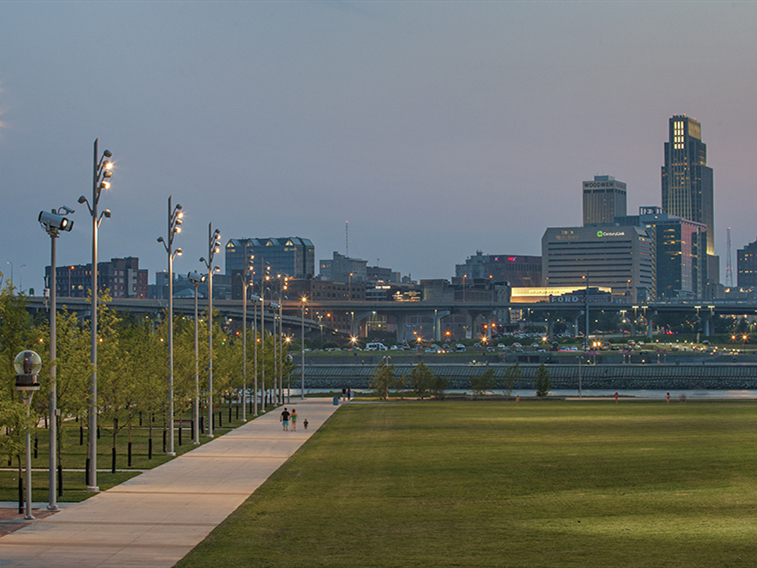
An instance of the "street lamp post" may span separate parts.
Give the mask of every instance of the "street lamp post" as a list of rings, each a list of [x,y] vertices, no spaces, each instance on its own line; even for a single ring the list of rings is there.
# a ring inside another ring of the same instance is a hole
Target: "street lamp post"
[[[258,359],[257,334],[258,336],[257,327],[257,303],[260,299],[260,297],[253,294],[250,299],[253,301],[253,332],[254,354],[254,376],[253,399],[253,416],[258,417],[258,399],[259,395],[258,390]]]
[[[247,245],[245,245],[245,256],[247,259],[247,264],[243,273],[238,275],[242,281],[243,303],[243,375],[242,402],[242,421],[246,423],[246,402],[247,380],[247,290],[251,283],[251,279],[253,268],[254,255],[247,255]]]
[[[194,445],[199,445],[199,408],[200,404],[199,381],[198,326],[198,287],[200,283],[205,281],[205,276],[195,272],[188,273],[188,278],[194,287],[194,340],[195,362],[195,386],[194,417],[194,424],[193,441]]]
[[[167,241],[161,236],[156,240],[163,244],[168,256],[169,301],[168,320],[168,358],[169,374],[168,378],[169,386],[169,418],[168,455],[175,456],[174,445],[174,371],[173,340],[173,261],[176,256],[180,256],[182,252],[180,248],[173,250],[173,241],[176,234],[180,233],[183,215],[182,206],[178,204],[172,209],[172,196],[168,197],[168,234]]]
[[[56,407],[57,403],[56,362],[56,321],[57,309],[56,304],[57,292],[56,269],[56,241],[61,231],[71,231],[74,222],[64,216],[75,211],[64,206],[49,213],[44,211],[40,213],[38,219],[42,227],[51,236],[51,275],[49,285],[51,302],[50,321],[50,366],[49,415],[49,497],[48,510],[54,511],[58,510],[56,491],[57,424],[57,412]]]
[[[34,391],[40,389],[38,374],[41,368],[41,358],[36,352],[27,350],[19,353],[14,360],[14,367],[17,373],[15,387],[20,392],[27,411],[27,419],[25,439],[26,452],[25,461],[25,498],[26,502],[25,519],[30,520],[34,518],[31,512],[32,503],[31,468],[30,417],[30,406]]]
[[[87,463],[88,476],[87,491],[92,492],[98,492],[97,479],[97,336],[98,311],[98,285],[97,281],[98,271],[97,261],[98,245],[98,228],[103,218],[112,216],[110,210],[106,209],[98,215],[98,206],[102,189],[107,189],[111,186],[108,180],[111,176],[112,164],[111,158],[113,154],[108,150],[104,150],[102,155],[98,159],[98,138],[94,143],[92,199],[90,203],[84,195],[77,200],[81,204],[86,204],[92,218],[92,266],[91,303],[91,357],[92,371],[89,389],[90,405],[89,414],[89,457]]]
[[[213,262],[214,256],[220,252],[220,230],[216,229],[214,233],[212,227],[212,223],[209,223],[209,244],[208,261],[204,257],[200,258],[200,262],[204,262],[208,270],[208,313],[209,347],[208,380],[208,403],[209,407],[208,412],[209,419],[208,430],[208,436],[213,438],[213,371],[212,367],[213,361],[212,333],[213,311],[212,278],[214,272],[221,269],[217,266],[213,266]]]
[[[303,296],[301,299],[301,368],[301,400],[304,400],[305,384],[305,350],[304,337],[305,309],[305,305],[307,301],[307,297]]]

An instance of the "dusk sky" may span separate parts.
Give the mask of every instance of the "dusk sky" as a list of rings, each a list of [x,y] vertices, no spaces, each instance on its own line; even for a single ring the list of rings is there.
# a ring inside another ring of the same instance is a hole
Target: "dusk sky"
[[[345,222],[349,220],[349,255],[420,278],[451,278],[457,265],[480,249],[486,254],[541,255],[541,237],[547,227],[581,225],[581,182],[605,173],[627,183],[629,214],[646,205],[660,205],[660,172],[670,116],[684,113],[700,121],[714,177],[716,250],[726,271],[726,229],[731,226],[734,274],[738,249],[755,240],[755,178],[749,173],[757,142],[757,2],[208,2],[0,2],[0,269],[17,284],[41,294],[44,268],[50,262],[50,239],[36,222],[39,211],[65,205],[76,209],[74,230],[58,239],[58,265],[91,263],[91,218],[78,196],[91,198],[93,141],[113,152],[117,170],[99,204],[114,214],[100,225],[99,260],[135,255],[150,273],[166,269],[166,253],[156,238],[167,234],[167,196],[186,210],[184,229],[174,243],[185,252],[174,264],[177,274],[201,268],[198,258],[207,254],[208,223],[221,230],[224,245],[229,238],[299,236],[314,241],[317,261],[345,251]]]

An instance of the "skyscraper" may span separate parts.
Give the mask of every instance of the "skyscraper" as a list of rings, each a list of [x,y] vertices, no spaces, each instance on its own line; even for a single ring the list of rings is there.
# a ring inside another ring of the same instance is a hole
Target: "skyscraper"
[[[706,153],[706,146],[701,139],[701,124],[694,119],[683,115],[676,115],[669,119],[669,142],[665,142],[665,162],[662,168],[662,206],[663,212],[706,225],[707,255],[715,255],[714,242],[713,170],[707,166]]]
[[[583,226],[603,224],[613,224],[615,217],[627,215],[626,183],[616,180],[613,176],[603,175],[594,177],[594,181],[583,181]]]

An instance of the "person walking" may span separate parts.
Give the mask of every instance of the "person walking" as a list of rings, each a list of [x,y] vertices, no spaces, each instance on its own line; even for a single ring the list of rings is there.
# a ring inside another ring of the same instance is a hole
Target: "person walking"
[[[307,418],[306,418],[303,423],[304,427],[305,432],[306,431],[308,430],[308,426],[309,422],[308,422]]]
[[[296,432],[297,420],[297,415],[296,410],[297,409],[293,408],[290,415],[290,419],[292,423],[292,430]]]
[[[280,422],[282,423],[284,431],[288,431],[289,422],[290,414],[287,409],[286,406],[280,416]]]

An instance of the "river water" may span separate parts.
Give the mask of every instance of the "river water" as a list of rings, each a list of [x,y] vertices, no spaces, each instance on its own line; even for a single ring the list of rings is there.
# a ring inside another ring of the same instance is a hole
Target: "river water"
[[[710,390],[693,389],[672,391],[656,390],[617,390],[619,397],[642,399],[657,399],[664,400],[669,391],[671,401],[678,401],[681,394],[685,395],[686,399],[757,399],[757,390]],[[613,398],[616,391],[608,389],[582,389],[581,398]],[[556,389],[549,392],[550,397],[578,398],[580,393],[575,389]],[[512,391],[511,396],[531,397],[535,396],[535,391],[531,389],[517,389]],[[336,391],[325,389],[305,389],[306,394],[322,394],[333,393]],[[448,395],[472,395],[471,391],[452,389],[444,392]],[[365,389],[357,389],[352,391],[353,395],[368,394],[373,391]],[[291,399],[299,398],[301,390],[297,389],[291,389]],[[489,393],[495,395],[503,395],[502,390]]]

